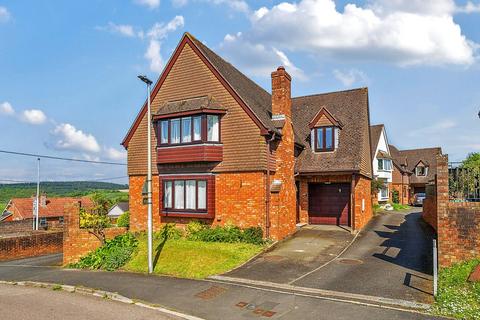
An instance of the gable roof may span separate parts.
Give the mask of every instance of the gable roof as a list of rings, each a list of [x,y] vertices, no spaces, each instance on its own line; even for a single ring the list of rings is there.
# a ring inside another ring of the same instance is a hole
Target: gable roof
[[[170,70],[173,66],[183,47],[188,43],[225,87],[232,95],[246,112],[259,127],[263,135],[269,132],[281,133],[275,126],[271,119],[271,95],[229,63],[227,62],[190,34],[185,32],[174,53],[157,81],[151,93],[151,100],[153,100],[160,89]],[[147,101],[145,101],[134,122],[121,143],[126,149],[131,138],[147,111]]]
[[[62,198],[48,198],[45,206],[40,205],[39,210],[39,217],[59,217],[64,215],[64,208],[68,205],[76,204],[80,201],[82,202],[82,206],[92,206],[93,204],[92,200],[88,197],[75,198],[73,197],[66,197]],[[12,213],[20,215],[21,219],[33,219],[33,208],[34,198],[12,198],[9,203],[8,207]]]
[[[384,125],[383,124],[380,124],[376,125],[372,125],[370,126],[371,146],[371,152],[372,158],[374,158],[380,139],[381,134],[384,129]]]
[[[331,124],[338,127],[342,127],[342,126],[341,122],[336,119],[328,110],[324,105],[317,114],[312,120],[309,124],[309,128],[311,129],[315,127],[322,116],[324,116],[328,119]]]
[[[391,145],[393,151],[392,156],[397,163],[406,165],[406,169],[411,172],[415,173],[415,168],[418,163],[422,162],[430,167],[428,168],[427,176],[421,177],[417,177],[414,173],[410,179],[410,183],[426,183],[435,177],[437,165],[436,156],[443,153],[440,147],[403,150],[399,150]]]
[[[292,115],[294,128],[299,140],[306,146],[296,160],[295,170],[300,173],[331,172],[357,172],[371,178],[372,174],[372,163],[370,143],[368,93],[368,88],[357,89],[306,96],[292,98]],[[327,108],[331,114],[343,124],[339,134],[339,146],[334,152],[314,153],[311,148],[309,123],[319,112],[323,107]]]

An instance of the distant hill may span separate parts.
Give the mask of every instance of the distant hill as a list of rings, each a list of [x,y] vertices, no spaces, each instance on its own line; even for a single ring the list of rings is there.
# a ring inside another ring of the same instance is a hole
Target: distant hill
[[[73,197],[88,195],[97,192],[101,192],[105,194],[114,201],[118,199],[124,200],[126,197],[128,200],[128,193],[119,192],[118,190],[128,189],[128,185],[103,182],[73,181],[67,182],[40,182],[40,193],[46,193],[48,197],[64,197],[68,196]],[[12,198],[26,198],[30,197],[36,193],[36,183],[17,183],[15,184],[0,184],[0,212],[3,208],[3,205],[7,203]]]

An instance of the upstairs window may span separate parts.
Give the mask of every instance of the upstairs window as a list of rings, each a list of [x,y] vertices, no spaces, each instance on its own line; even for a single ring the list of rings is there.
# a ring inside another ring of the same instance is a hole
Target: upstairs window
[[[332,151],[335,149],[336,142],[335,137],[337,133],[337,129],[334,127],[320,127],[312,129],[312,135],[314,138],[314,148],[315,152],[319,152]]]
[[[417,166],[416,169],[416,176],[426,176],[428,171],[428,168],[424,166]]]
[[[159,144],[161,146],[185,144],[192,144],[210,142],[220,142],[220,117],[217,115],[204,115],[190,116],[186,117],[161,120],[157,121],[157,132]]]
[[[378,170],[381,171],[391,171],[392,169],[392,163],[390,159],[377,159],[378,161]]]

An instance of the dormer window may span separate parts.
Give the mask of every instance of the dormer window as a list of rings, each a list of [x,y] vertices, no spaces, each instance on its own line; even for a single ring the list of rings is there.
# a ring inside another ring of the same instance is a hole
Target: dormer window
[[[415,169],[416,176],[427,176],[428,172],[428,167],[419,165]]]
[[[318,127],[313,129],[315,152],[320,152],[333,151],[335,148],[335,127],[329,126],[331,127]]]

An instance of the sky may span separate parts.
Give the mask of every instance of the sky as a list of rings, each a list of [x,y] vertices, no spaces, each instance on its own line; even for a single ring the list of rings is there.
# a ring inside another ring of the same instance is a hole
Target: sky
[[[371,124],[385,123],[389,142],[401,149],[440,146],[452,161],[461,161],[468,153],[480,151],[480,37],[480,0],[368,0],[362,1],[302,0],[285,2],[268,0],[172,0],[8,1],[0,0],[0,149],[81,159],[126,163],[126,152],[120,144],[145,99],[146,89],[136,76],[141,73],[157,79],[184,32],[189,32],[270,92],[270,72],[282,64],[292,76],[292,95],[297,96],[364,87],[369,87]],[[126,183],[126,167],[122,166],[77,163],[43,159],[41,163],[41,180],[102,180]],[[34,181],[36,177],[36,158],[0,154],[0,180]]]

